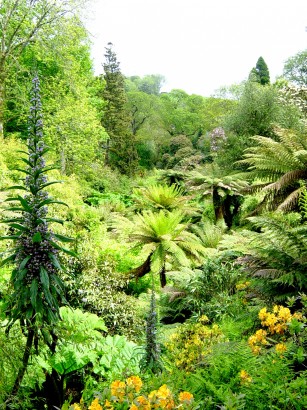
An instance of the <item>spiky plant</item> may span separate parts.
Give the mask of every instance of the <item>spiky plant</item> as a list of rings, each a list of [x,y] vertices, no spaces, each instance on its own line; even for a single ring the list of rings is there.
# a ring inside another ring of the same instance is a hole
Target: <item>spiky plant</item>
[[[22,361],[22,365],[18,373],[12,391],[13,397],[17,392],[27,367],[33,346],[38,350],[38,342],[41,336],[50,346],[52,342],[52,329],[55,323],[60,319],[59,306],[64,300],[64,285],[59,275],[62,268],[59,259],[59,252],[64,249],[57,244],[57,240],[64,241],[70,241],[71,239],[53,233],[49,226],[50,222],[63,222],[48,217],[48,205],[55,203],[63,203],[50,198],[45,188],[57,181],[47,182],[46,172],[54,168],[46,166],[44,156],[48,150],[43,141],[43,126],[39,85],[39,80],[36,75],[33,80],[29,121],[27,151],[21,152],[27,156],[20,159],[26,164],[25,169],[17,169],[24,174],[23,184],[8,188],[25,191],[24,196],[16,195],[5,199],[11,204],[6,210],[16,215],[1,221],[8,225],[11,234],[0,238],[12,240],[13,244],[8,257],[2,261],[1,265],[8,263],[15,265],[11,277],[12,292],[6,300],[6,311],[8,319],[7,333],[15,322],[19,322],[26,339],[26,344]]]
[[[136,202],[136,208],[141,210],[146,209],[151,209],[157,211],[162,209],[164,210],[171,211],[176,209],[180,209],[185,212],[188,217],[197,216],[199,211],[196,206],[192,206],[189,202],[191,197],[184,195],[184,189],[175,184],[170,185],[162,184],[153,184],[143,188],[139,188],[135,190]]]
[[[169,212],[161,210],[155,213],[151,211],[144,212],[143,214],[136,215],[133,222],[126,220],[126,224],[130,224],[131,230],[130,239],[136,242],[133,248],[141,248],[143,253],[148,255],[144,263],[132,271],[133,275],[138,278],[143,276],[151,271],[160,275],[161,286],[164,287],[166,283],[166,262],[169,262],[175,266],[190,266],[193,260],[200,261],[205,249],[196,235],[187,230],[188,224],[182,222],[185,216],[183,212],[179,210]],[[122,218],[121,223],[125,222]]]
[[[142,370],[145,371],[151,370],[154,374],[160,372],[163,368],[161,361],[161,352],[160,345],[158,341],[158,325],[157,310],[155,294],[154,280],[152,274],[152,280],[150,304],[150,308],[146,320],[146,336],[145,353],[141,360],[140,365]]]

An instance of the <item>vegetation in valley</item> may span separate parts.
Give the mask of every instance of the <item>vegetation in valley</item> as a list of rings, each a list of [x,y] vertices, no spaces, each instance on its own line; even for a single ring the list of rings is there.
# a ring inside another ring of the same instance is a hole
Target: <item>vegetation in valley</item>
[[[0,6],[0,195],[1,202],[0,248],[0,409],[122,410],[187,409],[307,409],[307,276],[307,194],[306,49],[285,62],[283,76],[274,82],[264,59],[260,57],[242,84],[221,90],[218,97],[204,97],[176,89],[162,94],[163,74],[124,77],[113,44],[102,45],[104,75],[94,76],[89,37],[78,14],[83,1],[54,2],[50,1],[3,0]]]

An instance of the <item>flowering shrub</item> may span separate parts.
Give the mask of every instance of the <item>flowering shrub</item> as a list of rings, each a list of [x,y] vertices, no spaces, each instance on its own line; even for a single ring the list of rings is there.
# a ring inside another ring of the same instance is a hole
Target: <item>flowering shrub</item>
[[[157,390],[152,391],[147,395],[139,395],[143,385],[142,379],[138,376],[131,376],[124,381],[116,380],[111,383],[110,389],[107,389],[101,397],[96,397],[92,402],[88,408],[87,408],[82,400],[77,404],[70,406],[69,410],[120,410],[142,410],[165,409],[167,410],[178,409],[184,410],[193,409],[193,405],[194,399],[192,394],[186,391],[180,392],[177,399],[174,396],[168,387],[164,384]]]
[[[292,320],[303,321],[305,318],[301,313],[297,312],[291,315],[290,309],[284,306],[274,305],[272,313],[268,312],[266,308],[261,309],[258,316],[261,321],[261,325],[266,328],[266,330],[262,329],[257,330],[255,334],[249,337],[248,343],[254,353],[259,354],[264,346],[271,346],[275,343],[275,349],[277,353],[282,354],[287,350],[287,346],[284,343],[290,334]],[[275,335],[275,339],[271,338]]]
[[[170,341],[165,344],[168,350],[171,362],[175,363],[176,367],[184,370],[190,372],[203,361],[206,356],[211,353],[213,345],[222,341],[225,341],[225,337],[217,324],[210,327],[203,324],[209,321],[208,320],[207,316],[204,315],[199,318],[199,322],[195,324],[183,324],[178,330],[178,331],[170,336]]]

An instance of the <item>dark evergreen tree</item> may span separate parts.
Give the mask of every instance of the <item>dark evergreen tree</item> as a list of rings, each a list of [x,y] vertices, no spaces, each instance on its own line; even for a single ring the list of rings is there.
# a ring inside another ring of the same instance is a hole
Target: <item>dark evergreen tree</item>
[[[249,75],[249,80],[257,82],[261,84],[261,85],[265,85],[270,83],[270,76],[269,72],[268,67],[263,58],[264,57],[260,57],[257,61],[256,65],[251,71]]]
[[[112,48],[112,43],[107,44],[105,57],[106,61],[103,66],[105,72],[104,77],[106,84],[103,93],[103,97],[106,103],[102,119],[102,124],[105,128],[109,136],[106,145],[106,149],[105,164],[117,169],[124,174],[132,174],[136,168],[138,159],[134,137],[131,131],[131,120],[129,112],[127,108],[127,98],[125,88],[125,79],[120,70],[120,66],[115,53]]]

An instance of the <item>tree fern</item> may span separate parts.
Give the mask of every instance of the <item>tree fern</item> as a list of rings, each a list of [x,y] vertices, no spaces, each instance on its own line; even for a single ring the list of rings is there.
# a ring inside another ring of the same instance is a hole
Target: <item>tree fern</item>
[[[307,150],[306,135],[302,134],[296,134],[288,130],[282,130],[280,129],[275,132],[280,137],[278,141],[266,137],[258,136],[252,137],[258,144],[248,149],[243,160],[238,163],[249,165],[250,177],[258,179],[257,184],[265,195],[262,201],[257,208],[258,211],[265,208],[271,210],[278,209],[282,211],[288,211],[296,209],[301,190],[299,181],[307,179]],[[263,185],[259,185],[259,179],[262,184]]]
[[[243,258],[242,262],[253,277],[257,278],[257,289],[262,293],[268,297],[277,300],[285,300],[287,296],[296,295],[301,291],[306,292],[307,288],[307,277],[306,273],[307,265],[307,224],[300,225],[295,219],[282,217],[282,215],[271,215],[273,216],[253,217],[249,218],[250,222],[261,232],[249,232],[248,237],[248,244],[246,244],[245,253],[248,257]]]
[[[161,285],[164,286],[166,282],[165,277],[165,266],[167,262],[175,266],[190,266],[193,260],[200,261],[205,249],[196,235],[187,230],[188,224],[182,222],[185,216],[183,212],[179,210],[175,210],[171,212],[161,210],[158,212],[147,211],[134,217],[133,222],[126,220],[131,230],[129,235],[129,239],[134,242],[134,248],[141,248],[143,253],[147,255],[144,263],[140,266],[134,269],[131,273],[139,277],[143,276],[151,270],[156,274],[161,274]],[[123,218],[120,218],[121,229],[124,229]]]

